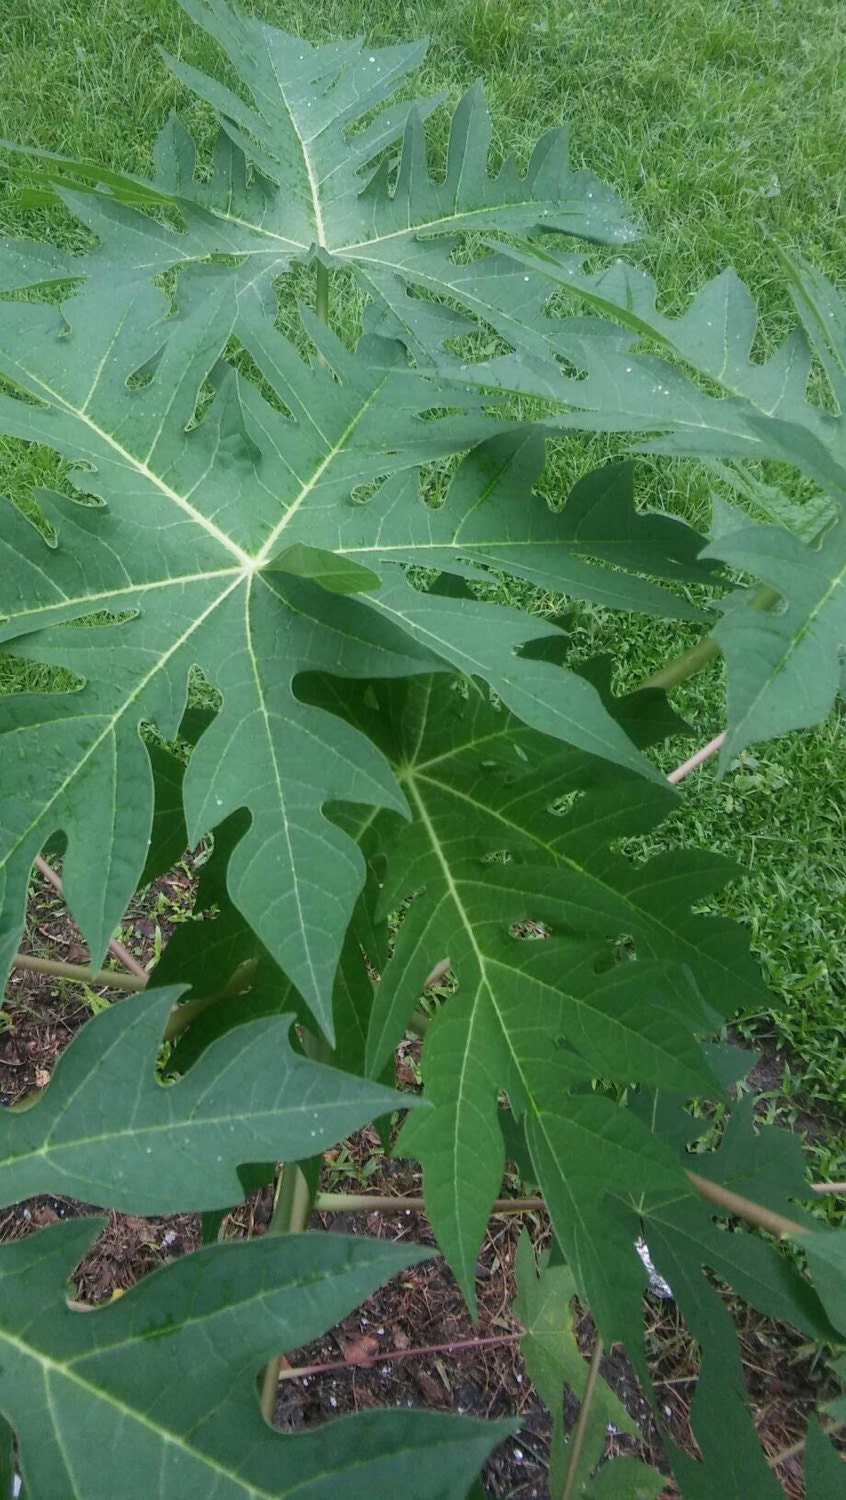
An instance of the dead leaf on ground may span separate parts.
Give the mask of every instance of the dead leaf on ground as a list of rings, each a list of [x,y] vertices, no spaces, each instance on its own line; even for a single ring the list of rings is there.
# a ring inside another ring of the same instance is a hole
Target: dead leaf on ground
[[[363,1367],[370,1367],[379,1356],[380,1347],[378,1338],[372,1334],[362,1333],[348,1336],[341,1341],[341,1348],[344,1361],[348,1364]]]

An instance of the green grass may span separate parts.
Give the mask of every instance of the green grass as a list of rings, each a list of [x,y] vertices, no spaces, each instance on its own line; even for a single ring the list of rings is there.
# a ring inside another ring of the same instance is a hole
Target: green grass
[[[523,160],[543,129],[570,120],[574,158],[604,177],[631,203],[645,235],[634,256],[657,277],[667,308],[678,309],[695,286],[730,263],[749,281],[762,309],[765,346],[782,336],[791,319],[775,246],[796,249],[836,278],[843,244],[842,142],[846,136],[846,5],[835,0],[592,0],[448,0],[412,0],[399,10],[388,0],[325,0],[321,5],[250,0],[246,8],[314,40],[361,33],[377,44],[428,33],[431,43],[420,90],[445,89],[451,105],[475,76],[482,75],[495,122],[494,154],[514,150]],[[837,1111],[846,1101],[846,979],[843,731],[836,721],[750,754],[718,785],[710,769],[697,774],[661,840],[711,845],[735,856],[742,874],[719,905],[747,923],[774,991],[772,1011],[743,1024],[786,1049],[780,1108],[793,1112],[804,1094]],[[220,67],[215,48],[190,26],[172,0],[5,0],[0,26],[4,70],[0,135],[139,171],[148,168],[153,140],[171,109],[179,108],[192,130],[208,133],[205,110],[184,96],[157,52],[157,43],[206,69]],[[663,622],[622,621],[578,606],[572,620],[579,651],[612,650],[621,682],[634,682],[691,638]],[[708,486],[696,466],[642,463],[641,496],[704,519]],[[0,487],[26,506],[37,484],[63,483],[62,465],[48,456],[6,443],[0,449]],[[687,685],[677,700],[702,741],[721,726],[722,694],[720,671]],[[550,463],[545,488],[554,495],[612,448],[600,439],[564,447]],[[10,232],[69,231],[54,212],[23,219],[9,195],[0,212]],[[444,151],[447,115],[443,110],[432,121],[433,160]],[[829,1147],[817,1144],[822,1169],[838,1147],[835,1131]],[[20,684],[20,667],[9,663],[0,684]]]

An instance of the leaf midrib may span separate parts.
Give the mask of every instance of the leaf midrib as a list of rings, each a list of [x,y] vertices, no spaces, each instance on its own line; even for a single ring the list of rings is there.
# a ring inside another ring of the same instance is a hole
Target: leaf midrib
[[[282,84],[267,38],[267,29],[263,33],[267,58],[271,72],[285,106],[289,119],[300,149],[306,173],[311,196],[317,242],[322,248],[326,247],[325,229],[319,194],[319,184],[315,176],[307,147],[307,142],[300,129]]]
[[[250,555],[236,543],[213,521],[191,505],[188,499],[175,490],[159,475],[149,468],[147,461],[135,456],[89,416],[84,407],[76,407],[43,379],[27,371],[30,378],[49,399],[55,409],[85,426],[131,470],[148,482],[211,537],[247,571],[252,571],[255,565]],[[164,430],[160,427],[148,451],[152,453]],[[85,400],[90,400],[94,386]]]
[[[465,910],[448,860],[443,851],[435,829],[429,817],[425,804],[414,783],[413,777],[409,777],[406,784],[416,804],[434,854],[441,868],[451,898],[466,932],[479,968],[481,982],[472,1006],[474,1018],[477,1010],[481,987],[485,988],[502,1037],[511,1056],[523,1087],[528,1109],[542,1134],[552,1157],[557,1154],[546,1128],[543,1111],[539,1106],[526,1075],[525,1067],[511,1040],[510,1033],[497,1003],[494,988],[488,977],[486,959],[476,940],[472,924]],[[579,1221],[583,1234],[588,1235],[588,1226],[581,1212],[578,1197],[566,1186],[572,1213]],[[463,1096],[461,1087],[472,1052],[468,1045],[463,1052],[457,1100]],[[454,1149],[452,1181],[457,1187],[460,1181]],[[468,1039],[472,1033],[473,1017],[468,1028]],[[459,1193],[456,1197],[460,1207],[462,1199]],[[455,1140],[457,1144],[460,1133],[456,1130]]]
[[[220,578],[242,578],[241,569],[221,568],[180,575],[171,575],[144,583],[130,584],[88,594],[74,595],[66,594],[61,598],[17,614],[5,614],[0,617],[0,625],[24,623],[29,620],[38,621],[40,617],[57,613],[67,609],[89,611],[89,607],[100,606],[128,597],[133,597],[174,587],[201,583]],[[18,631],[17,635],[28,634],[47,627],[39,622]],[[50,578],[45,570],[41,569],[43,576]],[[73,620],[56,622],[72,624]],[[9,638],[9,643],[18,636]]]
[[[470,1043],[477,1017],[479,1001],[482,989],[486,991],[491,1008],[496,1016],[500,1031],[518,1072],[527,1098],[534,1103],[521,1059],[515,1051],[487,972],[487,960],[477,941],[472,923],[464,907],[449,861],[444,852],[425,803],[412,776],[406,783],[437,861],[441,869],[448,892],[465,931],[478,967],[480,983],[472,1003],[471,1015],[467,1030],[467,1045],[463,1048],[457,1094],[457,1103],[463,1098],[463,1087],[470,1061],[474,1054]],[[461,1132],[456,1131],[453,1144],[453,1163],[452,1182],[456,1188],[461,1184],[456,1151]],[[455,1196],[459,1209],[456,1218],[460,1222],[460,1208],[464,1199],[459,1191]]]

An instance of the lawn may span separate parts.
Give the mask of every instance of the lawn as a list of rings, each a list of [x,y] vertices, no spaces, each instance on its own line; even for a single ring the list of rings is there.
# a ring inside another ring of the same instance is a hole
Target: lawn
[[[427,34],[432,40],[421,83],[423,92],[443,90],[450,105],[481,74],[495,122],[495,151],[525,157],[540,132],[569,119],[575,159],[604,177],[630,202],[645,234],[632,255],[656,276],[669,308],[678,309],[697,285],[729,263],[751,284],[764,316],[763,343],[783,335],[790,318],[776,247],[799,250],[834,278],[841,274],[844,233],[842,145],[846,130],[846,5],[826,0],[675,0],[586,0],[581,6],[525,0],[412,0],[400,11],[386,0],[327,0],[321,5],[248,0],[246,8],[315,40],[362,33],[376,44]],[[808,1100],[836,1120],[846,1097],[846,845],[844,839],[844,725],[834,718],[818,730],[748,753],[719,785],[709,769],[697,774],[661,840],[717,847],[735,856],[742,873],[720,904],[747,924],[772,986],[770,1012],[742,1020],[740,1030],[784,1051],[773,1081],[773,1109],[804,1124]],[[217,66],[211,45],[185,21],[174,0],[5,0],[0,26],[4,71],[0,135],[136,170],[146,170],[155,136],[173,108],[202,134],[208,123],[200,106],[185,98],[157,51],[159,45],[204,67]],[[613,650],[620,682],[631,684],[690,641],[682,629],[632,618],[621,648],[620,621],[581,605],[571,619],[580,651]],[[642,461],[640,499],[676,508],[707,524],[709,484],[695,466]],[[16,445],[1,444],[0,488],[27,506],[36,485],[63,481],[59,462]],[[679,691],[677,703],[704,742],[720,729],[719,669]],[[611,448],[593,439],[564,446],[552,459],[544,482],[552,495]],[[813,1145],[820,1173],[837,1172],[843,1132],[823,1126]],[[4,229],[34,231],[15,204],[13,179],[0,205]],[[445,144],[445,110],[431,122],[434,160]],[[7,691],[21,683],[17,668],[7,664],[0,682]],[[69,232],[53,211],[43,210],[42,227]],[[561,601],[539,599],[536,608],[560,607]]]

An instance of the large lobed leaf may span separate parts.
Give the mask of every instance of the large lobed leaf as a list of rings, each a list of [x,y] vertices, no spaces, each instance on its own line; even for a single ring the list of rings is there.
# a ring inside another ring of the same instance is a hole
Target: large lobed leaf
[[[790,532],[758,525],[722,533],[703,556],[720,560],[770,587],[733,601],[729,614],[713,633],[729,660],[728,727],[723,764],[751,742],[817,723],[826,717],[839,689],[839,657],[844,647],[842,514],[846,498],[846,416],[843,369],[846,359],[846,299],[824,276],[801,263],[787,262],[790,284],[802,323],[767,359],[755,358],[758,321],[754,298],[734,273],[728,270],[701,289],[685,312],[673,318],[658,310],[658,289],[649,277],[622,262],[588,274],[579,256],[513,246],[490,260],[510,259],[529,279],[535,295],[509,336],[518,353],[468,365],[436,350],[437,332],[431,329],[430,355],[441,376],[451,369],[457,385],[542,397],[549,402],[550,426],[636,432],[641,450],[721,460],[777,460],[795,466],[819,488],[806,504],[775,502],[776,516],[789,524]],[[544,310],[543,277],[548,291],[561,287],[602,317],[549,317]],[[771,491],[743,471],[732,487],[757,512],[771,510]],[[828,391],[820,401],[815,366],[822,372]]]
[[[355,487],[474,443],[495,427],[471,393],[457,414],[432,419],[433,390],[402,363],[379,369],[349,352],[325,330],[312,329],[331,370],[308,365],[270,325],[251,292],[236,293],[226,272],[205,271],[182,283],[176,316],[161,292],[101,286],[57,308],[23,301],[0,305],[0,371],[21,395],[0,395],[0,431],[49,445],[74,466],[77,488],[103,502],[99,507],[41,497],[59,544],[51,550],[13,507],[3,509],[5,568],[0,585],[5,649],[66,668],[85,684],[76,693],[2,700],[3,804],[0,879],[5,884],[3,956],[7,963],[16,944],[30,863],[52,834],[62,829],[68,842],[64,873],[69,901],[97,963],[142,873],[152,814],[152,779],[138,724],[147,719],[173,737],[181,720],[190,670],[197,664],[222,695],[223,709],[199,740],[183,786],[191,842],[245,805],[251,820],[230,860],[227,885],[234,900],[324,1027],[330,1030],[329,996],[346,926],[363,879],[362,855],[322,810],[327,802],[343,799],[403,809],[405,801],[382,755],[351,726],[299,701],[294,678],[310,669],[356,676],[402,675],[437,667],[480,676],[528,723],[652,774],[588,682],[516,652],[529,637],[553,632],[513,610],[468,600],[443,601],[411,586],[397,563],[428,560],[425,509],[409,529],[404,515],[350,503]],[[258,365],[279,410],[221,357],[233,332]],[[492,510],[491,532],[509,540],[519,528],[522,492],[515,482],[508,507]],[[459,493],[466,515],[483,496],[485,479],[471,470]],[[459,513],[454,512],[455,537],[438,561],[464,567]],[[207,410],[196,408],[209,380],[214,394]],[[109,623],[72,625],[96,612]]]
[[[50,1500],[71,1495],[100,1500],[281,1500],[290,1495],[312,1500],[390,1493],[396,1488],[415,1500],[461,1500],[489,1449],[512,1429],[509,1423],[481,1423],[442,1414],[404,1411],[371,1411],[307,1433],[283,1436],[269,1428],[260,1414],[255,1378],[266,1360],[314,1339],[389,1276],[430,1253],[375,1240],[329,1235],[299,1235],[207,1248],[159,1270],[102,1310],[71,1309],[66,1298],[66,1276],[92,1240],[91,1221],[76,1221],[46,1230],[0,1251],[0,1408],[17,1430],[22,1474],[29,1500]]]
[[[220,126],[210,182],[195,173],[194,145],[184,128],[173,119],[157,141],[154,178],[150,182],[44,152],[27,151],[40,192],[54,190],[101,242],[90,256],[65,256],[37,243],[13,245],[0,270],[0,286],[13,287],[109,271],[131,282],[202,258],[238,256],[231,273],[235,281],[280,273],[316,250],[324,261],[353,267],[366,290],[397,311],[411,340],[427,305],[406,296],[409,287],[462,302],[472,322],[439,309],[441,329],[470,328],[489,300],[480,278],[452,262],[451,253],[463,232],[495,229],[526,233],[540,226],[600,242],[620,242],[633,236],[615,195],[587,172],[570,170],[566,129],[551,130],[538,142],[525,173],[508,159],[493,177],[487,169],[493,127],[478,86],[471,87],[454,112],[443,180],[430,175],[422,119],[437,101],[395,101],[396,90],[423,58],[424,44],[377,48],[353,41],[314,46],[216,0],[179,0],[186,13],[216,40],[251,100],[183,62],[168,58],[179,79],[212,108]],[[179,229],[162,216],[165,206],[177,213]],[[500,309],[504,327],[510,324],[511,308]]]
[[[56,1192],[133,1213],[148,1214],[226,1207],[243,1197],[236,1167],[256,1160],[295,1159],[311,1157],[378,1115],[416,1102],[371,1082],[309,1060],[294,1052],[288,1039],[292,1016],[261,1017],[214,1040],[180,1081],[159,1082],[154,1073],[163,1026],[180,991],[164,987],[142,997],[114,1005],[89,1021],[60,1058],[48,1087],[21,1107],[0,1115],[0,1202],[8,1204],[46,1192]]]
[[[412,897],[376,991],[369,1025],[368,1066],[379,1077],[433,964],[448,955],[458,988],[429,1027],[422,1056],[427,1098],[436,1106],[425,1122],[406,1124],[400,1147],[423,1159],[428,1207],[441,1244],[470,1297],[478,1246],[502,1177],[506,1152],[499,1124],[498,1095],[503,1090],[527,1124],[534,1166],[567,1254],[598,1318],[614,1322],[619,1266],[609,1275],[605,1193],[629,1196],[675,1178],[677,1167],[639,1121],[588,1089],[592,1077],[675,1085],[695,1094],[721,1092],[696,1039],[717,1025],[721,1013],[764,993],[740,935],[729,923],[691,916],[690,907],[728,877],[728,862],[693,855],[635,865],[611,850],[612,841],[653,827],[674,803],[672,790],[618,775],[605,778],[599,764],[524,727],[503,709],[433,678],[395,687],[375,684],[372,710],[336,684],[315,701],[344,703],[393,763],[415,817],[409,825],[384,831],[389,870],[381,901],[386,911]],[[643,1277],[625,1231],[617,1240],[637,1288]],[[617,959],[616,946],[623,939],[636,947],[638,962]],[[574,804],[556,815],[558,801]]]
[[[603,317],[578,318],[535,316],[530,322],[536,336],[542,330],[546,360],[536,359],[522,372],[513,358],[490,362],[491,386],[517,387],[543,394],[573,411],[556,419],[562,425],[659,434],[641,446],[652,452],[678,453],[710,458],[777,459],[796,465],[836,500],[846,499],[846,418],[835,401],[833,411],[808,398],[813,348],[805,331],[798,327],[766,360],[752,358],[758,331],[757,309],[751,292],[731,269],[704,285],[685,312],[675,318],[658,311],[658,287],[649,276],[619,260],[599,272],[585,273],[582,257],[527,247],[506,252],[534,278],[547,278],[547,294],[558,285]],[[557,357],[579,365],[586,379],[554,365]],[[471,368],[475,380],[484,374],[484,363]],[[834,287],[828,287],[833,302],[838,300]]]

